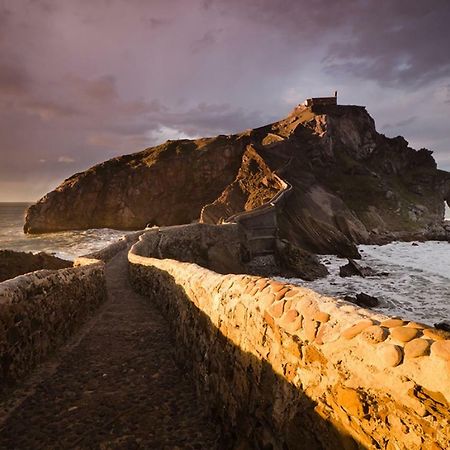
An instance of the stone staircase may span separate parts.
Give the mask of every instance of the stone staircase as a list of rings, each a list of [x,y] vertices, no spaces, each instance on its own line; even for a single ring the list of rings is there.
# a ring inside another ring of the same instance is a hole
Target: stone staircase
[[[250,211],[241,212],[234,215],[227,219],[226,223],[235,223],[241,226],[251,254],[251,258],[261,256],[274,254],[276,249],[276,240],[278,237],[278,222],[277,217],[284,205],[286,200],[292,191],[292,186],[278,176],[274,175],[279,182],[282,188],[270,201]]]

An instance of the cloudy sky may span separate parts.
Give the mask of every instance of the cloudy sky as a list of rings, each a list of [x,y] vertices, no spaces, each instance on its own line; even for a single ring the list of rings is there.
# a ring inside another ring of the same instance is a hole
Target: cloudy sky
[[[136,151],[172,138],[211,135],[234,132],[261,125],[283,117],[306,97],[326,95],[338,89],[341,103],[365,105],[376,121],[378,130],[390,136],[404,135],[413,147],[433,149],[440,168],[450,169],[450,1],[443,0],[0,0],[0,201],[34,201],[72,174],[113,156]]]

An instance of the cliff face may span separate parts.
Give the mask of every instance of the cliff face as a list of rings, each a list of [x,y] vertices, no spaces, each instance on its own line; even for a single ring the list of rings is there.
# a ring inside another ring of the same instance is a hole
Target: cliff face
[[[444,201],[450,198],[450,174],[437,169],[429,150],[412,150],[402,137],[391,139],[377,133],[374,122],[363,106],[299,106],[286,118],[276,123],[235,135],[196,140],[170,141],[142,152],[113,159],[71,177],[29,209],[24,228],[26,232],[34,233],[81,228],[106,227],[125,229],[139,229],[147,224],[168,225],[187,223],[200,218],[207,222],[218,222],[240,211],[252,209],[265,202],[281,188],[274,174],[278,174],[294,187],[279,220],[281,236],[309,250],[354,255],[354,243],[381,242],[396,238],[406,239],[446,237],[441,224],[444,214]]]
[[[141,152],[112,159],[83,172],[72,176],[30,208],[27,213],[24,228],[25,232],[32,233],[92,228],[141,229],[148,225],[170,225],[188,223],[198,218],[204,205],[215,200],[225,187],[232,182],[240,166],[241,158],[245,148],[239,136],[219,136],[214,138],[195,140],[169,141],[159,146],[147,149]]]

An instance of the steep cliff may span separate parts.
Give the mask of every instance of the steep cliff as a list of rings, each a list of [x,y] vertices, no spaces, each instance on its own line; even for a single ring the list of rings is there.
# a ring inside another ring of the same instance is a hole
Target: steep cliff
[[[115,158],[71,177],[29,209],[24,228],[26,232],[33,233],[80,228],[103,227],[138,230],[147,224],[168,225],[187,223],[200,218],[206,222],[219,222],[240,211],[252,209],[267,201],[281,189],[275,173],[292,185],[292,192],[279,216],[279,232],[281,236],[306,249],[321,253],[331,252],[346,255],[355,255],[354,243],[387,241],[393,239],[440,238],[446,235],[441,225],[444,215],[444,202],[450,198],[450,174],[437,169],[430,151],[423,149],[416,151],[401,137],[390,139],[376,132],[374,121],[363,106],[307,106],[300,105],[286,118],[278,122],[238,134],[205,139],[172,141],[134,154]]]

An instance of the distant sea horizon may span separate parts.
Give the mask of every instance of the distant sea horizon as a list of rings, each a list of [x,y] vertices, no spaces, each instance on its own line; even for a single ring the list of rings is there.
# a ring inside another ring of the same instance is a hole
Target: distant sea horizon
[[[64,259],[73,260],[77,257],[100,249],[115,241],[128,233],[121,230],[101,229],[75,230],[55,233],[35,234],[24,234],[23,229],[25,215],[27,208],[36,202],[0,202],[0,250],[10,250],[26,252],[45,252],[59,257]]]

